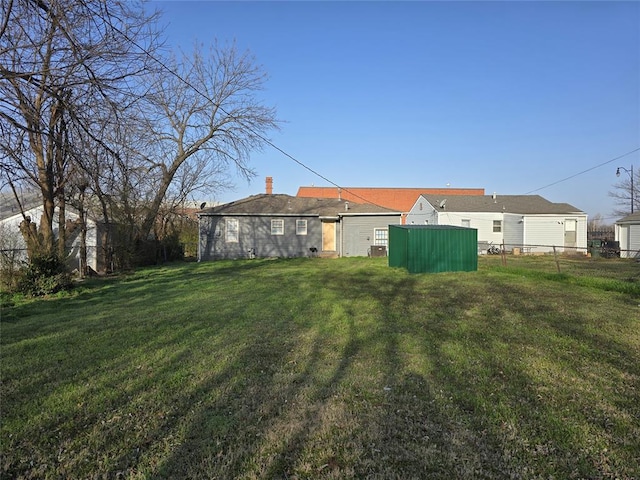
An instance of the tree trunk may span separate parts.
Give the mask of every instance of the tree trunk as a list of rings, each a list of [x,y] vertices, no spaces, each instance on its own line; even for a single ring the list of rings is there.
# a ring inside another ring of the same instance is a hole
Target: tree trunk
[[[139,240],[147,240],[153,228],[157,218],[160,207],[165,198],[166,193],[173,179],[178,168],[184,161],[184,159],[175,159],[169,170],[164,170],[160,187],[157,191],[151,204],[148,209],[141,227],[139,235]]]
[[[88,275],[87,257],[87,245],[86,241],[87,237],[87,229],[86,218],[87,218],[84,206],[85,194],[85,187],[81,187],[80,191],[79,206],[79,215],[81,232],[80,235],[80,259],[79,272],[82,279]]]

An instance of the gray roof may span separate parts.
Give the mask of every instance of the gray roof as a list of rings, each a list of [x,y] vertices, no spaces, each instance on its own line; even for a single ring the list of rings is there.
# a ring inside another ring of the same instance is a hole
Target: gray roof
[[[617,224],[624,223],[631,223],[633,224],[640,223],[640,212],[635,212],[632,214],[626,215],[626,216],[616,221]]]
[[[197,215],[300,215],[333,216],[355,214],[375,214],[400,215],[400,213],[387,208],[369,204],[362,204],[331,198],[314,198],[296,197],[283,194],[259,194],[225,204],[201,210]]]
[[[463,195],[439,196],[422,194],[421,197],[426,198],[429,203],[439,211],[462,212],[482,212],[528,214],[585,214],[581,210],[567,203],[553,203],[538,195],[498,195],[494,196],[490,195]],[[440,208],[440,204],[444,201],[444,208]]]
[[[0,192],[0,220],[5,220],[5,219],[21,213],[20,206],[16,200],[13,192],[7,192]],[[35,190],[19,191],[20,198],[20,202],[25,211],[25,212],[31,209],[42,205],[42,198],[41,193]]]

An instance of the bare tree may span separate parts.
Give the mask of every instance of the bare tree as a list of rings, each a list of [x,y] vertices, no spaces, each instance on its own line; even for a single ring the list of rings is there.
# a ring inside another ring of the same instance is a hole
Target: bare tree
[[[612,213],[616,216],[621,217],[627,215],[631,212],[631,203],[633,200],[633,211],[636,212],[640,211],[640,169],[635,169],[633,176],[633,183],[631,180],[631,170],[630,168],[627,175],[626,171],[621,171],[619,182],[613,185],[614,189],[608,192],[609,196],[615,199],[616,207]]]
[[[266,78],[249,53],[238,53],[234,46],[219,47],[215,44],[205,56],[197,47],[193,54],[162,60],[157,55],[158,39],[154,15],[148,16],[139,5],[127,0],[6,0],[2,5],[0,24],[0,132],[5,140],[0,146],[0,160],[3,176],[12,185],[27,184],[40,190],[44,212],[39,225],[26,224],[23,230],[42,253],[64,250],[66,202],[81,210],[81,218],[90,213],[100,215],[105,223],[124,227],[127,244],[147,239],[155,228],[155,237],[163,235],[156,222],[160,209],[181,203],[194,191],[228,186],[230,169],[249,179],[255,174],[249,166],[249,153],[264,146],[266,133],[277,126],[274,110],[259,103],[256,97]],[[56,240],[53,226],[57,220],[60,234]]]
[[[592,231],[597,230],[601,227],[603,223],[603,219],[602,215],[598,213],[598,214],[595,215],[589,218],[589,220],[587,226],[588,231]]]
[[[135,81],[148,66],[149,51],[153,51],[157,38],[153,25],[154,16],[148,16],[141,7],[129,1],[73,0],[10,0],[3,3],[0,22],[0,116],[4,140],[0,147],[6,174],[10,182],[25,182],[41,191],[43,213],[38,229],[39,248],[43,253],[55,251],[54,222],[55,207],[59,209],[58,221],[60,234],[57,243],[58,253],[64,249],[65,191],[72,176],[69,172],[77,166],[78,148],[70,139],[81,133],[94,141],[93,148],[103,148],[99,133],[94,131],[93,115],[99,110],[110,108],[115,116],[130,96],[140,92]]]
[[[264,146],[267,132],[277,127],[274,109],[261,105],[255,94],[262,89],[266,76],[248,53],[239,53],[234,46],[223,46],[212,45],[206,57],[197,46],[192,55],[168,60],[164,72],[154,77],[153,91],[147,95],[144,115],[147,121],[144,127],[149,143],[141,154],[156,183],[140,228],[140,238],[146,239],[152,231],[161,206],[173,186],[173,199],[182,200],[190,191],[221,179],[228,168],[234,168],[242,176],[249,178],[255,175],[249,164],[249,156],[251,152]],[[173,183],[176,178],[180,179],[179,186]]]

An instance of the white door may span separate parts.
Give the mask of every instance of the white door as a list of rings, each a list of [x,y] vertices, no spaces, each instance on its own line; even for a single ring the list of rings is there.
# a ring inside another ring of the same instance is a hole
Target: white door
[[[577,245],[577,220],[573,219],[565,219],[564,224],[565,228],[564,235],[564,244],[565,248],[575,249],[575,248]],[[575,250],[574,251],[568,253],[575,253]]]

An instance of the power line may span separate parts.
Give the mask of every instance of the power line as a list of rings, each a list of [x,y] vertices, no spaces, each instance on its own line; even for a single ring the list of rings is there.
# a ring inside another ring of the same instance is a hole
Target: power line
[[[369,204],[375,205],[379,207],[388,208],[377,204],[346,188],[341,186],[324,175],[320,173],[284,150],[250,126],[235,118],[238,123],[251,132],[265,143],[300,166],[328,183],[360,199]],[[232,117],[222,106],[214,101],[194,85],[167,66],[164,62],[157,58],[150,52],[110,22],[111,27],[140,50],[152,60],[159,64],[161,67],[193,90],[225,114]],[[633,153],[640,151],[640,147],[619,156],[572,175],[525,193],[524,195],[528,195],[569,180],[608,164],[612,163]]]
[[[377,204],[346,188],[341,186],[299,160],[281,148],[250,126],[244,123],[239,118],[234,118],[237,122],[265,143],[306,170],[332,185],[340,189],[369,204],[384,208],[389,208]],[[181,76],[170,68],[161,60],[156,57],[144,47],[131,38],[110,22],[111,27],[140,50],[152,60],[158,64],[165,70],[189,87],[226,115],[232,117],[221,105],[217,103],[186,79]]]
[[[609,160],[594,166],[590,168],[570,176],[557,181],[536,189],[525,193],[525,195],[532,194],[530,193],[536,192],[565,181],[571,179],[588,172],[600,167],[608,164],[625,157],[640,150],[640,147],[635,149],[624,154]]]

